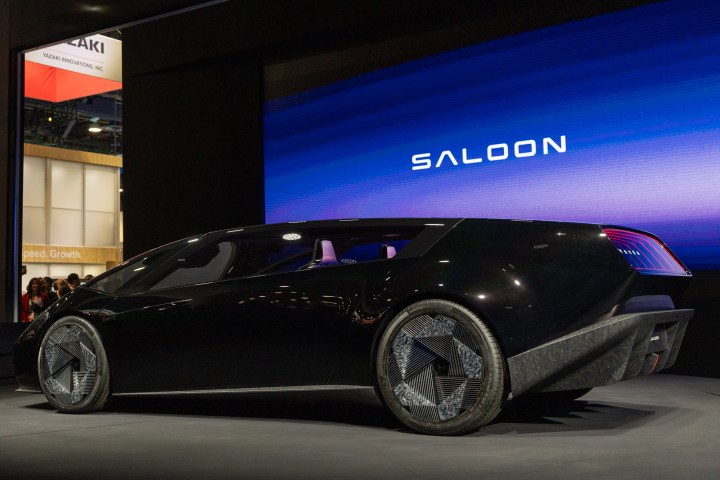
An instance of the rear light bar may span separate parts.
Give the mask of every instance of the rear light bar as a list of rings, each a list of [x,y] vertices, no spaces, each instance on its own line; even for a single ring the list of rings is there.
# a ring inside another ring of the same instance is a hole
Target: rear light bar
[[[646,233],[612,227],[603,227],[602,231],[633,268],[639,272],[646,275],[686,276],[691,274],[679,260],[658,238]]]

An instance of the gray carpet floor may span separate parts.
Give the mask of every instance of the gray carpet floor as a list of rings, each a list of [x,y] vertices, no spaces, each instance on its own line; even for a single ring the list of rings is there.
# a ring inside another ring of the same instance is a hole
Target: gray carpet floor
[[[62,415],[51,409],[42,395],[15,392],[12,388],[0,388],[0,479],[139,479],[143,478],[346,479],[582,479],[720,479],[720,379],[658,374],[594,390],[566,407],[508,404],[497,422],[464,437],[436,437],[414,434],[401,427],[371,396],[357,393],[334,396],[327,393],[256,395],[201,398],[125,399],[115,402],[108,412],[82,415]]]

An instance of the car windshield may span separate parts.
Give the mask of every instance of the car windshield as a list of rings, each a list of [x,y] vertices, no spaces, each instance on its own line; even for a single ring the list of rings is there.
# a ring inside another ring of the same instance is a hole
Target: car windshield
[[[138,283],[144,276],[153,271],[155,267],[173,256],[182,250],[187,247],[187,242],[183,241],[160,247],[145,254],[134,258],[96,277],[85,285],[86,288],[111,294],[118,292]]]

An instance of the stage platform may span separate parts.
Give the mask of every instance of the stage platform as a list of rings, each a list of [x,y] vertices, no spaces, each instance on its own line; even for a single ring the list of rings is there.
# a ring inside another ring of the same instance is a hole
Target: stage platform
[[[110,411],[84,415],[65,415],[54,412],[42,395],[19,393],[8,387],[0,388],[0,479],[139,479],[143,478],[200,479],[458,479],[720,479],[720,379],[658,374],[598,389],[564,407],[522,408],[509,402],[503,415],[494,423],[473,434],[461,437],[436,437],[414,434],[402,428],[370,395],[354,393],[334,397],[326,393],[258,394],[230,397],[164,399],[134,398],[115,402]]]

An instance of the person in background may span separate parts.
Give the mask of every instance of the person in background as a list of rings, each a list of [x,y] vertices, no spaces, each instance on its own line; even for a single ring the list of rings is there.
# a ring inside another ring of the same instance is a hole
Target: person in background
[[[70,289],[73,290],[80,286],[80,282],[79,275],[76,273],[70,273],[67,278],[67,282]]]
[[[62,297],[64,295],[63,291],[67,294],[70,290],[68,286],[67,281],[61,278],[56,280],[53,284],[54,290],[58,293],[58,297]]]
[[[42,278],[32,278],[28,284],[26,293],[21,297],[21,318],[22,322],[31,322],[45,309],[51,304],[48,297],[42,290],[44,282]]]
[[[21,268],[21,277],[27,274],[27,269],[26,265],[22,265]],[[24,295],[26,292],[26,290],[22,288],[21,295]]]
[[[50,304],[54,303],[58,298],[57,292],[53,291],[53,280],[49,277],[44,277],[45,292],[49,298]]]
[[[89,274],[84,277],[84,282],[82,283],[87,283],[94,278],[93,275]]]

